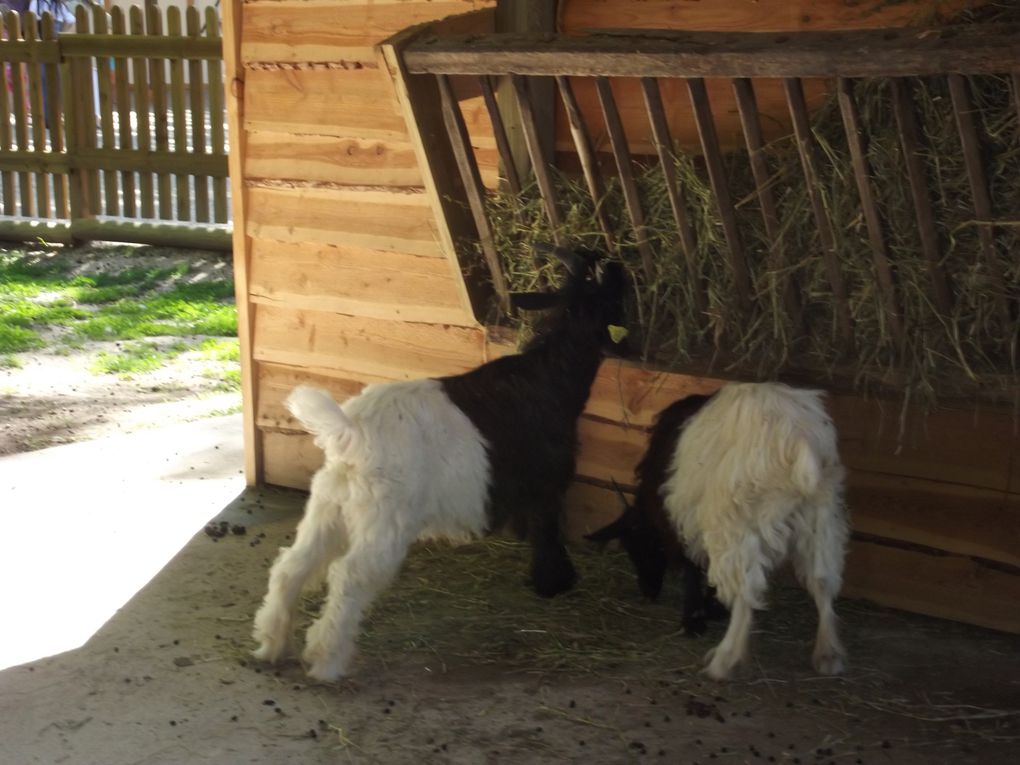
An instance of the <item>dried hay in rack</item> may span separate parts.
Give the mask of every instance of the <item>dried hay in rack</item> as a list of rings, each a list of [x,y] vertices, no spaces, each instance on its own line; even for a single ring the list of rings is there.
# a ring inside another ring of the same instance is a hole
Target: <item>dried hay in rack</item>
[[[629,330],[643,360],[667,368],[755,379],[802,378],[860,391],[895,390],[916,401],[979,396],[1015,403],[1020,392],[1018,349],[1020,285],[1020,103],[1007,77],[968,77],[993,205],[994,247],[991,262],[980,246],[971,190],[945,78],[915,79],[912,90],[943,268],[954,298],[949,311],[940,310],[933,299],[929,265],[922,256],[914,208],[893,111],[890,80],[860,81],[855,92],[885,239],[894,274],[897,303],[905,330],[902,342],[894,335],[877,286],[875,269],[840,112],[834,95],[814,116],[812,129],[820,154],[821,191],[832,226],[854,328],[854,350],[841,349],[835,324],[834,297],[821,256],[817,229],[793,136],[778,140],[766,147],[772,187],[778,202],[783,241],[781,269],[768,268],[770,241],[765,233],[746,151],[726,156],[726,173],[754,286],[754,298],[748,312],[737,307],[720,216],[699,157],[679,153],[674,160],[698,244],[689,264],[682,255],[661,166],[651,161],[639,169],[638,180],[654,262],[654,273],[644,275],[618,181],[610,178],[603,202],[610,211],[618,253],[631,267],[634,283]],[[533,244],[553,238],[534,184],[517,196],[494,192],[487,201],[497,244],[511,290],[529,290],[554,280],[554,269],[533,254]],[[596,247],[602,243],[590,196],[580,181],[559,173],[558,190],[564,221],[560,233],[568,240]],[[781,290],[790,278],[798,285],[806,333],[797,332],[783,305]],[[708,310],[699,313],[694,293],[704,288]]]

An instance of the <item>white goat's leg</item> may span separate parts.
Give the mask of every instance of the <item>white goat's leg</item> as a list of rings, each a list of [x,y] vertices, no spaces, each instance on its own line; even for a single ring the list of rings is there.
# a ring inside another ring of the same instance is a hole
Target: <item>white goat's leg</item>
[[[795,562],[797,571],[803,584],[814,599],[818,614],[818,627],[812,659],[815,668],[820,674],[831,675],[839,674],[845,669],[845,651],[839,639],[837,621],[833,607],[833,602],[841,587],[846,542],[848,534],[846,519],[840,508],[838,489],[827,492],[808,517],[813,526],[808,533],[798,533]]]
[[[707,654],[706,659],[709,662],[705,670],[706,674],[713,679],[720,680],[728,678],[734,668],[745,660],[748,654],[749,637],[753,619],[753,609],[743,596],[738,595],[730,606],[731,615],[728,627],[723,640]]]
[[[734,668],[747,659],[754,609],[762,607],[765,594],[770,563],[763,551],[761,538],[755,533],[747,533],[736,548],[732,548],[733,540],[723,549],[709,550],[708,580],[717,590],[719,598],[730,610],[730,620],[723,640],[705,656],[708,663],[705,671],[711,678],[719,680],[729,677]]]
[[[282,548],[270,571],[268,591],[254,619],[253,637],[260,644],[252,653],[257,659],[275,662],[287,650],[291,634],[291,627],[299,595],[306,582],[341,552],[347,541],[343,519],[338,504],[322,498],[314,490],[307,503],[304,517],[298,525],[293,546],[289,548]]]
[[[331,682],[346,674],[354,655],[361,621],[365,612],[379,592],[391,581],[405,558],[411,539],[403,540],[395,534],[387,534],[385,539],[364,540],[364,534],[354,538],[346,555],[334,562],[328,573],[329,596],[320,616],[308,630],[303,659],[310,667],[307,674],[319,680]]]

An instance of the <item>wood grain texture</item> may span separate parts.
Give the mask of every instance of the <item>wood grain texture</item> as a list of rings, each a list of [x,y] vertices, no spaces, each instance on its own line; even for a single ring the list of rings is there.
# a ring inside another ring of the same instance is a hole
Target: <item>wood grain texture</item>
[[[394,186],[420,186],[422,182],[421,174],[411,145],[408,141],[367,139],[344,137],[256,131],[249,133],[245,165],[246,178],[262,179],[299,180],[354,185]]]
[[[383,378],[374,378],[367,376],[363,379],[353,379],[331,375],[311,373],[301,368],[269,363],[259,364],[257,380],[259,391],[259,401],[256,419],[259,427],[264,430],[285,431],[297,433],[303,432],[303,428],[285,407],[284,402],[294,388],[299,385],[312,385],[329,391],[334,397],[340,403],[357,394],[370,382],[381,382]]]
[[[843,594],[910,611],[1016,633],[1020,631],[1020,610],[1015,606],[1020,600],[1020,575],[985,565],[971,558],[948,554],[932,554],[927,552],[890,546],[872,541],[854,540],[850,546]]]
[[[462,309],[459,292],[459,276],[445,259],[418,256],[340,245],[270,242],[256,238],[252,243],[249,289],[253,302],[288,306],[294,308],[342,313],[369,318],[475,326],[474,317]]]
[[[264,304],[258,306],[255,323],[254,354],[256,360],[301,367],[313,372],[346,375],[370,375],[388,379],[410,379],[459,373],[477,366],[482,359],[484,334],[480,329],[441,325],[397,322],[316,311],[309,311]]]
[[[948,18],[961,10],[981,4],[966,0],[909,0],[902,2],[879,0],[758,0],[752,2],[691,2],[687,0],[659,0],[652,2],[635,3],[628,0],[561,0],[560,30],[573,33],[594,29],[610,29],[629,28],[775,32],[835,29],[863,29],[926,24],[938,18]]]
[[[847,498],[854,530],[889,539],[904,540],[929,547],[998,562],[1020,568],[1020,495],[926,480],[885,475],[856,469],[849,474]]]
[[[244,30],[242,56],[244,62],[356,62],[375,66],[375,45],[404,28],[450,15],[465,13],[496,5],[494,0],[406,0],[345,2],[312,0],[270,0],[263,2],[245,2],[243,17]]]
[[[318,68],[306,70],[286,69],[246,69],[245,110],[245,129],[252,131],[285,132],[407,142],[408,132],[386,74],[376,69],[341,69]]]
[[[442,257],[431,209],[425,195],[420,189],[384,190],[338,187],[250,185],[246,190],[248,200],[247,233],[254,238],[284,241],[351,245],[424,256]]]
[[[649,125],[645,100],[638,81],[627,79],[614,80],[613,89],[627,141],[633,154],[649,156],[657,154]],[[675,144],[688,153],[700,154],[701,147],[685,83],[681,79],[663,78],[659,81],[667,126]],[[725,150],[742,147],[744,142],[735,98],[729,79],[705,79],[705,85],[720,146]],[[767,142],[789,135],[792,129],[790,117],[787,111],[781,82],[774,79],[755,79],[755,89],[762,118],[763,138]],[[570,78],[581,113],[591,132],[592,141],[598,152],[609,152],[609,139],[602,121],[594,81],[584,78]],[[829,85],[824,81],[809,80],[805,82],[805,94],[809,108],[814,109],[823,103],[829,92]],[[573,145],[565,117],[558,122],[557,150],[570,151]]]
[[[254,311],[249,299],[248,288],[250,253],[250,240],[247,236],[245,226],[248,210],[242,163],[246,148],[246,132],[243,128],[245,104],[245,73],[240,64],[240,38],[241,0],[229,0],[223,4],[223,42],[226,109],[231,150],[228,157],[230,173],[232,214],[234,223],[232,232],[233,270],[237,309],[242,403],[242,425],[245,461],[245,481],[250,485],[261,483],[266,479],[262,436],[255,424],[257,405],[254,361],[253,357]],[[142,21],[132,8],[132,26],[137,29]],[[143,210],[145,205],[144,189],[152,189],[151,182],[147,185],[143,174]],[[154,7],[150,7],[150,20],[159,18]]]

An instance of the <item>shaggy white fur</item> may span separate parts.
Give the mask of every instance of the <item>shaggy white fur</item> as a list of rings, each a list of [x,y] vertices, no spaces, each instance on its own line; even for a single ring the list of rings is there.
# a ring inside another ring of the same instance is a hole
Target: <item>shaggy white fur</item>
[[[663,501],[691,559],[707,569],[708,580],[732,614],[724,640],[709,654],[708,675],[724,679],[746,656],[754,609],[763,609],[769,571],[790,556],[798,576],[815,601],[820,618],[813,658],[817,671],[833,675],[843,670],[844,656],[831,603],[840,590],[848,530],[842,498],[844,471],[838,454],[836,431],[824,407],[821,392],[794,389],[778,383],[725,385],[690,421],[679,438],[669,474],[662,488]]]
[[[327,392],[304,385],[295,389],[287,401],[288,407],[326,453],[326,462],[313,478],[310,496],[292,548],[282,548],[271,570],[267,595],[255,618],[254,636],[259,645],[255,657],[274,662],[287,650],[297,600],[303,586],[327,565],[329,595],[320,617],[308,630],[303,658],[310,666],[310,676],[329,682],[348,672],[362,616],[373,599],[397,572],[413,540],[430,537],[461,540],[484,533],[490,468],[485,440],[464,413],[451,402],[436,379],[373,385],[340,407]]]

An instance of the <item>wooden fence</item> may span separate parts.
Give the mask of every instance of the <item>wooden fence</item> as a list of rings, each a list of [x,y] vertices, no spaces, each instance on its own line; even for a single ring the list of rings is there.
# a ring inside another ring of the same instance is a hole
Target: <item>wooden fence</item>
[[[52,16],[8,12],[2,19],[3,38],[0,48],[4,85],[0,90],[0,238],[14,240],[41,238],[58,242],[106,240],[230,249],[230,212],[221,45],[218,14],[210,7],[203,16],[192,6],[182,15],[178,8],[161,9],[133,7],[126,13],[116,6],[109,15],[101,7],[78,7],[74,34],[57,34]]]

